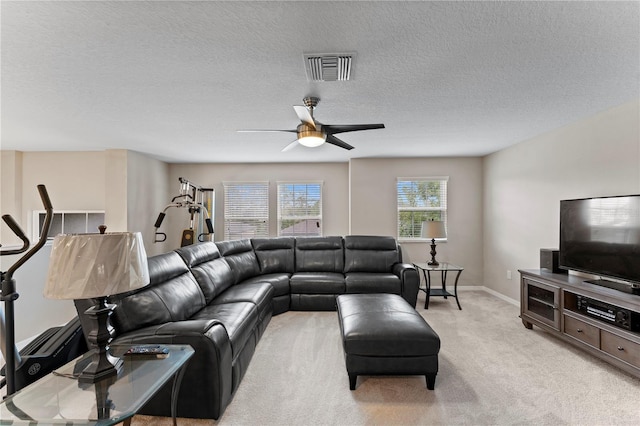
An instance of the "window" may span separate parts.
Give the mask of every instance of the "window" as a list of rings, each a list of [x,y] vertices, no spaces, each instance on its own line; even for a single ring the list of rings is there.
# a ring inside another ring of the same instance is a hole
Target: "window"
[[[50,228],[47,237],[48,240],[52,240],[57,234],[92,233],[99,233],[98,226],[105,224],[105,211],[56,211],[53,215]],[[38,241],[40,236],[46,215],[46,211],[34,211],[33,218],[33,231],[34,229],[33,241]]]
[[[307,183],[278,183],[278,236],[322,236],[322,183],[315,182]]]
[[[224,187],[224,238],[229,240],[269,236],[269,186],[268,182],[245,182],[235,183],[223,183]]]
[[[447,225],[447,189],[448,177],[436,177],[432,178],[398,178],[397,183],[398,233],[398,239],[421,239],[421,222],[429,220],[437,220],[445,222],[445,228]]]

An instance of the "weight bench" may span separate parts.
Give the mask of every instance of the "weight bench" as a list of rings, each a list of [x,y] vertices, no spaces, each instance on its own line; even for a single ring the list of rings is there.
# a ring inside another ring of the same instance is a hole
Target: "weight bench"
[[[355,390],[358,375],[425,375],[428,389],[433,390],[438,369],[438,354],[440,347],[440,338],[416,310],[403,298],[394,294],[347,294],[336,297],[338,317],[340,325],[346,365],[351,390]]]

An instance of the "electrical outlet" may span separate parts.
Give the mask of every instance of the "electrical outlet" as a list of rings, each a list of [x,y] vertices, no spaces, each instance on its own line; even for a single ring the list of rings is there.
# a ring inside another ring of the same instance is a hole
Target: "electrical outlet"
[[[507,270],[506,273],[506,278],[509,280],[513,279],[512,278],[512,272],[511,270]]]

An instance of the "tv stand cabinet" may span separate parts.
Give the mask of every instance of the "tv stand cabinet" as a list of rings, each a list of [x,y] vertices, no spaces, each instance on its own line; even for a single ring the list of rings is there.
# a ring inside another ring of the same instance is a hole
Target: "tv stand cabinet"
[[[613,321],[584,313],[579,307],[579,301],[585,297],[597,302],[601,302],[631,311],[633,316],[640,315],[640,295],[631,294],[587,282],[585,278],[576,275],[554,273],[544,270],[519,270],[521,277],[521,309],[520,316],[525,327],[531,329],[534,325],[558,337],[627,372],[640,379],[640,331],[623,328],[615,325]]]

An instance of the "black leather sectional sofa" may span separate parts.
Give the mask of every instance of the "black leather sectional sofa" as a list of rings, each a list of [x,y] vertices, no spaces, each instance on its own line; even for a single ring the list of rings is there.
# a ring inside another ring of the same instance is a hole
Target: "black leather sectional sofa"
[[[377,236],[346,236],[251,239],[200,243],[148,258],[151,284],[139,290],[110,297],[109,302],[118,305],[111,319],[116,335],[113,344],[189,344],[196,350],[184,375],[178,401],[177,414],[182,417],[219,419],[230,402],[248,366],[257,345],[272,316],[291,310],[336,310],[336,295],[354,293],[397,293],[415,308],[420,278],[412,265],[402,263],[401,252],[394,238]],[[140,412],[148,415],[169,416],[171,386],[167,385]],[[86,336],[91,330],[83,311],[93,304],[93,300],[76,300],[75,304]]]

